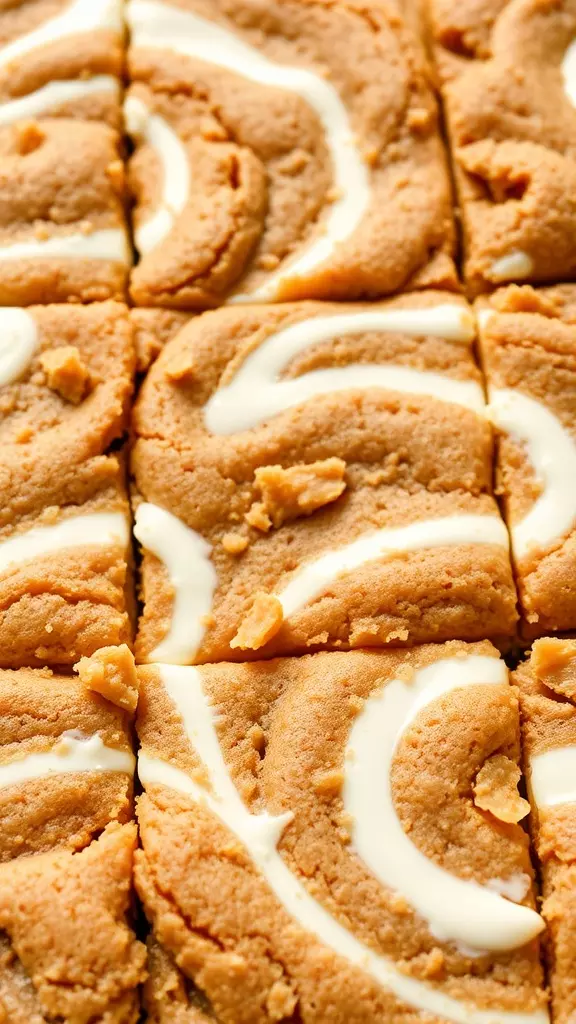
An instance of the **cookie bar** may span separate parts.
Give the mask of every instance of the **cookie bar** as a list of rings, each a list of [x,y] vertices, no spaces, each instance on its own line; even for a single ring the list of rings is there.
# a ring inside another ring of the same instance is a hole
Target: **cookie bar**
[[[139,660],[181,663],[239,659],[315,649],[513,635],[516,616],[507,534],[491,493],[491,429],[485,416],[483,391],[471,351],[473,323],[466,303],[445,293],[430,292],[372,305],[291,304],[213,311],[192,319],[163,350],[147,376],[135,408],[132,467],[137,492],[135,533],[143,548],[142,591],[144,606],[137,646]]]
[[[576,287],[567,285],[537,291],[527,286],[513,286],[497,291],[490,301],[477,300],[481,350],[488,384],[490,416],[499,434],[497,462],[497,483],[510,530],[523,618],[523,629],[526,636],[576,628],[576,430],[573,419],[576,400]]]
[[[136,938],[129,924],[132,861],[136,838],[135,825],[110,826],[83,851],[56,851],[23,858],[0,866],[0,1011],[6,1021],[30,1024],[46,1024],[56,1020],[64,1024],[77,1024],[81,1021],[105,1021],[111,1024],[135,1024],[139,1019],[138,985],[145,980],[145,947]]]
[[[120,127],[120,81],[123,69],[123,33],[122,0],[28,0],[28,2],[2,4],[0,11],[0,125],[10,124],[23,119],[60,116],[103,121],[116,128]]]
[[[264,6],[243,0],[128,0],[126,11],[131,33],[126,123],[136,148],[128,173],[135,206],[135,242],[141,258],[131,277],[131,295],[136,304],[199,310],[230,302],[377,297],[404,288],[456,286],[450,192],[427,65],[421,47],[396,0],[377,0],[368,8],[358,1],[327,3],[323,0],[273,0]]]
[[[141,691],[137,724],[141,746],[138,771],[145,790],[137,803],[142,847],[136,854],[135,881],[157,943],[168,959],[155,968],[167,980],[166,1003],[184,977],[194,982],[194,1000],[220,1024],[260,1024],[280,1020],[365,1024],[461,1021],[542,1024],[547,1020],[537,938],[544,924],[534,909],[528,839],[519,822],[529,806],[518,794],[519,715],[505,666],[491,644],[451,643],[393,652],[331,652],[257,663],[192,666],[149,665],[139,669]],[[161,1001],[161,984],[156,984],[156,1009]]]
[[[485,291],[505,282],[574,280],[576,276],[576,252],[573,242],[576,226],[576,165],[574,158],[576,139],[576,8],[568,1],[538,3],[531,0],[458,0],[426,0],[431,22],[432,43],[441,81],[463,225],[466,282],[473,292]]]
[[[128,822],[132,811],[132,779],[134,766],[128,713],[87,687],[76,677],[56,675],[47,669],[0,670],[0,861],[5,862],[22,855],[40,853],[59,847],[75,850],[87,846],[110,822]]]
[[[65,119],[46,119],[39,121],[25,121],[0,129],[0,306],[73,301],[87,302],[123,297],[128,267],[131,257],[123,210],[124,176],[117,134],[106,125]]]
[[[86,306],[54,306],[4,309],[0,314],[7,344],[0,351],[0,476],[2,496],[0,515],[0,664],[14,667],[20,665],[69,664],[103,646],[130,640],[129,518],[123,460],[119,453],[107,454],[109,447],[125,430],[134,369],[133,331],[126,308],[113,302]]]
[[[576,788],[576,641],[545,637],[535,642],[530,661],[523,664],[515,673],[515,681],[520,690],[525,768],[532,808],[531,828],[534,845],[539,859],[543,898],[542,913],[547,923],[546,946],[552,1002],[553,1020],[559,1024],[570,1024],[576,1013]]]

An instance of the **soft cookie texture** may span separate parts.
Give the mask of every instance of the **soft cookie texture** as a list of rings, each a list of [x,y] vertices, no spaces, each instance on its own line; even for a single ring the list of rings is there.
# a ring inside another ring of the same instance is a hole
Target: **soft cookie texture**
[[[427,64],[417,36],[396,0],[378,0],[370,4],[316,0],[238,0],[128,1],[127,16],[131,31],[129,62],[130,83],[125,106],[126,125],[136,147],[130,162],[129,181],[135,204],[135,243],[141,258],[130,279],[135,304],[200,309],[231,301],[271,301],[308,298],[347,299],[376,297],[404,288],[455,286],[450,191]]]
[[[543,925],[535,911],[528,840],[522,826],[506,817],[497,792],[490,811],[478,807],[472,794],[477,776],[496,756],[509,762],[518,778],[519,732],[518,702],[496,650],[488,643],[470,645],[454,642],[404,651],[327,653],[248,664],[140,667],[141,691],[137,725],[141,745],[139,772],[145,791],[137,803],[142,847],[136,854],[135,881],[153,932],[145,1000],[154,1022],[260,1024],[283,1020],[341,1024],[411,1024],[423,1014],[432,1021],[463,1019],[471,1006],[504,1022],[508,1013],[536,1014],[545,1005],[537,937]]]
[[[0,12],[0,124],[7,124],[31,117],[59,116],[104,121],[116,128],[120,126],[120,80],[123,68],[123,37],[122,0],[27,0],[27,2],[3,3]]]
[[[497,291],[490,300],[478,300],[477,307],[480,329],[480,347],[488,384],[489,414],[498,434],[496,470],[498,487],[510,531],[523,619],[522,628],[525,636],[541,635],[552,630],[576,629],[576,431],[574,421],[576,402],[576,287],[565,285],[539,290],[526,286],[513,286]]]
[[[130,641],[132,601],[130,597],[128,510],[122,457],[107,452],[125,429],[134,369],[132,327],[125,307],[113,302],[86,306],[56,306],[5,309],[0,317],[11,343],[0,352],[0,476],[2,496],[0,519],[0,663],[8,666],[74,663],[100,647]]]
[[[576,255],[573,240],[576,229],[576,64],[573,41],[576,36],[576,8],[570,0],[540,4],[531,0],[426,0],[431,24],[432,44],[440,77],[462,217],[466,281],[473,292],[486,291],[506,281],[564,281],[576,278]]]
[[[136,648],[139,660],[187,663],[248,658],[320,648],[374,646],[460,638],[511,637],[517,616],[506,532],[491,494],[491,429],[484,415],[484,396],[470,346],[474,328],[466,303],[445,293],[427,293],[373,305],[293,304],[213,311],[191,320],[164,348],[146,378],[135,407],[132,467],[136,488],[136,536],[143,548],[141,595],[145,604]]]
[[[128,267],[131,257],[123,210],[124,174],[117,134],[106,125],[65,119],[45,119],[37,121],[20,121],[13,125],[0,128],[0,306],[72,301],[87,302],[123,297]]]
[[[127,822],[132,814],[132,778],[134,763],[131,746],[130,719],[120,708],[87,690],[78,679],[55,674],[46,669],[0,670],[0,861],[5,862],[20,856],[45,852],[60,846],[72,850],[83,848],[111,822]]]
[[[40,1024],[58,1021],[67,1024],[91,1021],[109,1024],[136,1024],[139,1018],[138,985],[145,980],[145,947],[136,939],[129,922],[132,861],[136,838],[135,825],[111,825],[85,849],[79,852],[58,851],[25,858],[0,866],[0,1009],[4,1020]]]
[[[520,691],[524,762],[532,808],[530,823],[534,846],[538,857],[542,882],[542,912],[547,924],[546,941],[553,1019],[558,1024],[570,1024],[576,1012],[576,808],[574,800],[574,782],[576,766],[576,641],[544,637],[535,642],[530,661],[523,663],[514,674],[514,680]]]

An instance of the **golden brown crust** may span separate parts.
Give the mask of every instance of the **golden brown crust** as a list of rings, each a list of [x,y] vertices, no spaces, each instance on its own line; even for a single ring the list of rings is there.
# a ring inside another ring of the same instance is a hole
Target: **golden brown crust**
[[[197,668],[206,699],[214,709],[220,749],[234,783],[251,813],[294,814],[277,845],[288,867],[330,914],[375,951],[391,956],[403,972],[481,1007],[529,1010],[543,1004],[538,953],[533,944],[513,953],[470,959],[455,947],[432,937],[423,921],[399,894],[382,886],[353,851],[341,797],[343,754],[349,732],[366,699],[393,678],[405,678],[441,657],[496,654],[490,644],[466,645],[455,643],[406,651],[330,653],[244,665],[219,664]],[[416,1012],[399,1003],[367,975],[319,944],[279,903],[242,844],[205,806],[161,785],[149,784],[137,807],[143,847],[137,854],[136,883],[156,937],[183,973],[205,994],[217,1021],[258,1024],[284,1019],[336,1024],[389,1021],[414,1024]],[[484,763],[501,751],[516,765],[519,753],[518,708],[513,691],[506,684],[455,690],[420,712],[398,746],[391,775],[396,810],[406,832],[425,855],[452,873],[482,882],[522,874],[529,888],[531,872],[527,838],[519,825],[502,823],[475,807],[471,794],[474,780]],[[203,766],[163,685],[159,668],[140,668],[142,695],[137,728],[144,753],[171,763],[202,785]]]
[[[576,277],[576,261],[572,241],[576,227],[576,207],[573,201],[576,168],[574,157],[576,138],[576,113],[564,85],[562,63],[567,49],[576,34],[576,7],[571,0],[542,4],[539,0],[465,0],[456,4],[445,0],[426,0],[431,26],[432,43],[441,80],[464,232],[466,281],[472,292],[486,291],[504,280],[567,281]],[[499,277],[495,262],[516,252],[527,254],[528,264],[512,266],[507,276]]]
[[[488,422],[467,408],[416,395],[375,388],[327,394],[269,417],[265,424],[227,435],[210,435],[204,423],[203,406],[219,387],[229,383],[249,352],[276,331],[305,318],[362,310],[368,307],[324,304],[291,304],[220,310],[193,319],[165,348],[144,382],[134,412],[135,443],[131,463],[139,498],[171,512],[210,543],[218,585],[198,661],[237,659],[230,642],[251,610],[256,593],[278,594],[296,568],[375,529],[461,513],[491,515],[497,511],[491,491],[491,434]],[[487,544],[424,549],[369,563],[331,583],[328,593],[293,614],[261,652],[262,656],[321,647],[359,646],[460,637],[506,636],[514,633],[515,598],[506,548]],[[364,332],[324,342],[293,358],[282,375],[290,378],[325,367],[342,367],[352,363],[389,363],[469,381],[480,380],[472,355],[465,344],[401,334]],[[273,529],[256,476],[262,467],[279,466],[287,472],[336,457],[346,463],[346,489],[337,500]],[[144,605],[137,648],[138,661],[146,660],[165,634],[172,610],[173,594],[163,565],[146,550],[143,555],[142,593]],[[427,308],[453,299],[434,292],[402,297],[372,309]],[[194,364],[192,377],[173,378],[172,362]]]
[[[436,105],[429,85],[429,71],[416,36],[395,0],[377,0],[368,11],[363,4],[317,0],[274,0],[263,13],[244,0],[231,3],[188,0],[175,6],[211,19],[278,64],[306,68],[334,85],[350,117],[356,142],[369,173],[371,196],[367,213],[349,239],[339,242],[327,262],[281,287],[281,300],[308,298],[345,299],[375,297],[408,287],[457,287],[452,259],[453,233],[449,185],[437,125]],[[137,304],[203,309],[220,304],[233,288],[254,292],[289,256],[302,252],[315,236],[335,197],[328,150],[321,124],[314,110],[296,92],[263,86],[214,65],[202,64],[176,53],[133,45],[129,53],[131,84],[128,94],[165,119],[182,141],[194,172],[190,198],[168,237],[142,258],[132,275],[131,294]],[[130,163],[130,188],[136,200],[136,223],[141,225],[153,211],[161,189],[161,169],[149,146],[140,143]]]

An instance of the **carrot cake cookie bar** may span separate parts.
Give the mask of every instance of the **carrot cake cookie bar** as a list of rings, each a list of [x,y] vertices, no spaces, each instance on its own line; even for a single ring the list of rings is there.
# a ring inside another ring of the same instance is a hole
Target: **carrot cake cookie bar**
[[[125,710],[89,688],[77,677],[56,675],[47,669],[0,670],[0,861],[4,862],[25,854],[40,853],[58,847],[77,849],[84,847],[112,821],[125,822],[131,818],[134,759],[132,752],[129,715]],[[127,668],[123,676],[130,678]]]
[[[126,126],[137,148],[130,164],[130,185],[135,204],[135,243],[141,259],[132,276],[131,293],[136,304],[198,309],[223,303],[316,298],[345,299],[376,297],[405,288],[457,285],[452,257],[453,231],[450,192],[427,65],[420,45],[397,0],[374,0],[368,7],[358,0],[273,0],[265,5],[247,0],[128,0],[126,10],[132,38],[129,56],[130,85],[125,106]]]
[[[106,125],[65,119],[47,119],[39,121],[21,121],[12,126],[0,127],[0,306],[71,301],[92,301],[123,297],[127,270],[131,257],[123,210],[124,174],[116,133]]]
[[[542,912],[547,924],[547,950],[553,1017],[556,1024],[571,1024],[576,1014],[576,691],[576,641],[546,638],[535,642],[530,661],[522,665],[515,674],[515,682],[520,687],[525,767],[532,807],[531,830],[540,865],[543,901]]]
[[[104,121],[115,127],[120,126],[120,80],[123,68],[123,35],[122,0],[20,0],[0,5],[0,126],[35,117],[61,116]]]
[[[141,666],[138,729],[141,745],[138,770],[144,789],[138,805],[142,848],[136,854],[135,881],[153,930],[154,988],[146,993],[160,1022],[160,977],[165,979],[164,998],[190,1007],[191,1020],[236,1024],[267,1024],[284,1019],[313,1024],[416,1024],[420,1020],[436,1024],[544,1024],[547,1020],[538,947],[543,922],[534,909],[528,839],[519,822],[529,809],[518,793],[519,715],[505,665],[491,645],[452,643],[394,652],[336,652],[247,664]],[[184,979],[195,986],[187,998]]]
[[[506,531],[491,493],[491,436],[479,374],[472,356],[473,321],[464,300],[432,291],[368,306],[309,303],[221,309],[192,319],[164,348],[142,387],[134,416],[135,440],[132,463],[136,487],[136,536],[143,548],[142,591],[144,606],[138,641],[139,660],[181,663],[239,659],[320,648],[412,643],[453,638],[511,637],[517,618]]]
[[[115,1024],[135,1024],[139,1019],[139,984],[145,980],[145,947],[136,938],[130,925],[132,860],[136,839],[135,825],[110,825],[86,848],[78,852],[59,850],[20,859],[0,866],[0,1014],[3,1020],[25,1024],[77,1024],[88,1021]]]
[[[70,663],[102,646],[130,640],[130,604],[128,573],[129,519],[122,460],[118,454],[107,454],[110,444],[124,433],[133,380],[134,358],[131,324],[125,307],[113,302],[93,305],[11,308],[1,311],[3,345],[0,349],[0,489],[3,497],[0,512],[0,663],[9,666]]]
[[[466,281],[473,292],[485,291],[502,282],[572,280],[576,277],[576,199],[576,8],[570,0],[497,0],[458,0],[425,0],[430,14],[432,40],[441,82],[463,225]]]
[[[526,636],[576,628],[576,429],[574,415],[576,407],[576,287],[568,285],[536,291],[528,286],[510,286],[497,292],[489,301],[477,300],[481,351],[488,383],[489,413],[499,435],[497,462],[497,482],[510,532]]]

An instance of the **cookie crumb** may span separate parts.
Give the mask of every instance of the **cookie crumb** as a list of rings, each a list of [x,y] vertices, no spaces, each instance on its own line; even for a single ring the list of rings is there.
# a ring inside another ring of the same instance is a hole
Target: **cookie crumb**
[[[271,528],[272,522],[266,511],[264,504],[261,502],[254,502],[249,510],[245,515],[245,520],[250,526],[263,532],[268,532]]]
[[[251,610],[241,624],[235,636],[230,643],[231,648],[257,650],[266,644],[280,629],[283,619],[283,611],[281,603],[275,596],[264,593],[257,593]]]
[[[45,140],[45,134],[37,121],[23,121],[18,123],[15,128],[17,149],[19,154],[23,156],[30,154],[39,148]]]
[[[298,998],[289,985],[282,981],[278,980],[273,983],[266,1000],[266,1007],[271,1021],[280,1021],[292,1016],[298,1000]]]
[[[179,351],[166,363],[165,372],[168,379],[177,383],[181,383],[188,382],[193,379],[195,371],[193,358],[191,353],[186,351]]]
[[[343,479],[346,467],[345,460],[335,457],[308,464],[300,464],[286,469],[279,465],[272,465],[259,468],[255,473],[256,488],[261,492],[263,509],[276,528],[288,521],[303,515],[309,515],[322,506],[337,500],[346,488],[346,483]]]
[[[506,823],[516,823],[526,816],[530,810],[530,804],[519,795],[517,787],[521,776],[520,770],[516,763],[504,755],[498,754],[488,758],[478,773],[474,787],[474,802],[480,809],[490,812],[493,816]]]
[[[73,666],[83,684],[89,689],[99,693],[109,701],[131,712],[135,711],[138,700],[138,682],[133,654],[125,643],[118,646],[103,647],[89,657],[84,657]]]
[[[341,792],[344,781],[344,775],[342,770],[336,769],[325,771],[316,774],[313,780],[314,791],[320,796],[328,798],[333,798],[338,796]]]
[[[238,533],[232,532],[227,532],[222,539],[222,546],[227,553],[233,555],[238,555],[244,552],[248,546],[248,538]]]
[[[45,351],[40,357],[41,366],[46,374],[48,387],[59,394],[65,400],[76,405],[80,403],[85,396],[90,375],[88,370],[81,357],[79,350],[74,346],[61,346]]]
[[[532,650],[531,664],[539,681],[561,696],[566,697],[572,701],[576,701],[576,645],[574,641],[557,638],[543,638],[534,642]]]

